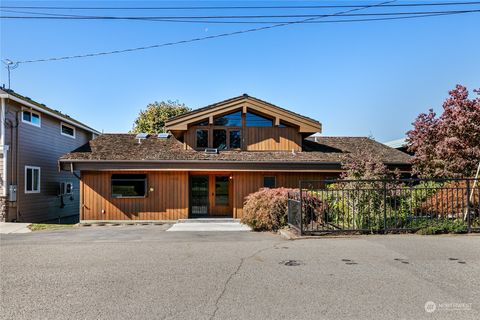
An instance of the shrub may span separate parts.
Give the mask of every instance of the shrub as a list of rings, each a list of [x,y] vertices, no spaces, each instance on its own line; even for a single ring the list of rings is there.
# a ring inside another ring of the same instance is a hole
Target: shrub
[[[467,232],[467,223],[463,219],[449,220],[438,220],[434,219],[432,220],[422,221],[418,223],[412,223],[412,226],[419,228],[416,234],[428,235],[448,233],[463,233]]]
[[[246,224],[256,231],[275,231],[287,224],[288,194],[289,191],[293,191],[293,189],[283,188],[276,188],[274,189],[264,188],[247,196],[243,209],[243,215],[241,222]]]

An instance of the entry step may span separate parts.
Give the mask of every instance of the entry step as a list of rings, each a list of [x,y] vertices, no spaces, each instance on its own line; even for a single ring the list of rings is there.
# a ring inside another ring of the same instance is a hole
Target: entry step
[[[179,218],[178,223],[240,223],[240,219],[226,218],[192,218],[190,219],[180,219]]]

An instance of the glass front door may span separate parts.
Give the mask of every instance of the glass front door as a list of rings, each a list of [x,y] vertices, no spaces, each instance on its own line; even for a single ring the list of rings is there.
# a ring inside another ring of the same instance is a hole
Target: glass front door
[[[190,181],[190,216],[194,218],[197,217],[203,217],[208,216],[209,212],[209,176],[191,176]]]

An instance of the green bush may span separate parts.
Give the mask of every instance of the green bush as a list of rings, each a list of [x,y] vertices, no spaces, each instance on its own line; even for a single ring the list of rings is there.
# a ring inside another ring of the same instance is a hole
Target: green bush
[[[418,228],[416,234],[428,235],[450,233],[467,233],[467,223],[463,219],[447,220],[438,220],[434,219],[432,220],[426,220],[419,222],[415,222],[411,223],[411,228]]]

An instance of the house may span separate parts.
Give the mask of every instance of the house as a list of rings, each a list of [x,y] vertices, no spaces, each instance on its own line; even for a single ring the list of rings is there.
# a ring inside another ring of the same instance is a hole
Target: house
[[[79,180],[72,175],[65,172],[59,172],[58,165],[58,158],[64,154],[92,140],[99,132],[64,114],[12,91],[4,88],[0,89],[1,109],[0,168],[0,221],[46,222],[51,221],[70,221],[79,217]]]
[[[394,140],[386,142],[383,143],[387,146],[398,150],[409,154],[413,154],[412,153],[408,151],[408,148],[406,138],[402,138]]]
[[[307,138],[322,129],[320,122],[247,95],[241,95],[170,119],[166,124],[167,134],[152,135],[142,134],[104,134],[59,159],[61,169],[68,171],[80,171],[81,220],[174,220],[182,218],[211,217],[242,217],[244,200],[247,195],[264,187],[297,187],[300,179],[324,179],[338,176],[342,169],[341,164],[346,155],[354,153],[377,153],[387,165],[409,171],[408,155],[367,138],[361,137],[327,137]]]

